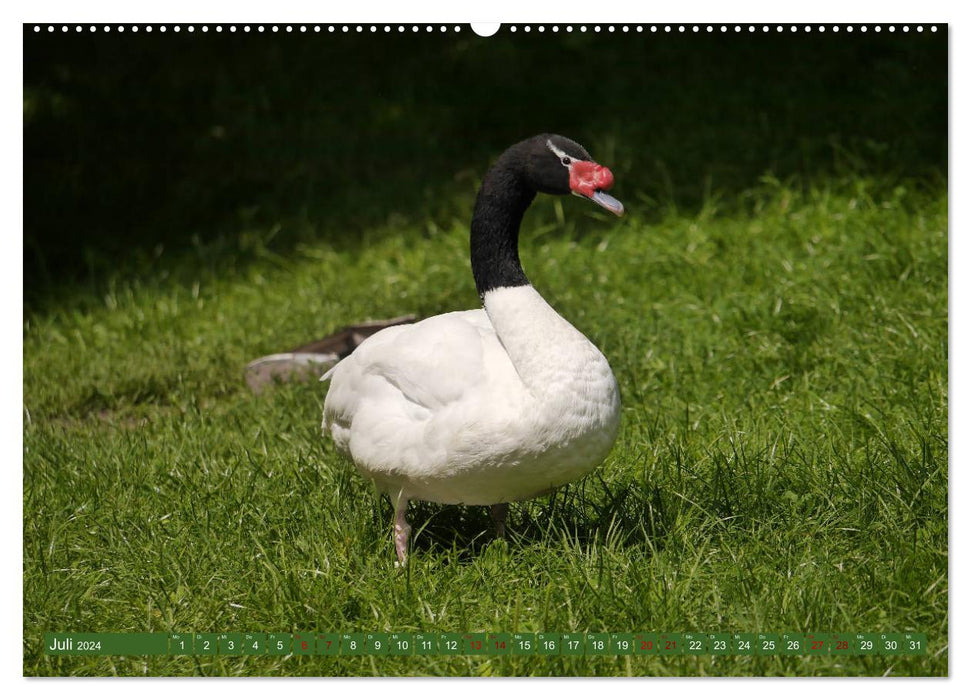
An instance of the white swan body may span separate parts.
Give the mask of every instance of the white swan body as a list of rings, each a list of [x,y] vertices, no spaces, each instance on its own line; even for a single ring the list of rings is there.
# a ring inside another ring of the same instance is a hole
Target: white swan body
[[[619,389],[606,359],[594,345],[550,307],[528,281],[518,258],[518,237],[522,216],[538,192],[581,195],[620,216],[623,205],[604,191],[614,183],[611,171],[594,162],[580,144],[560,136],[542,134],[508,148],[485,176],[477,198],[470,233],[472,272],[485,308],[435,316],[412,325],[390,327],[371,336],[322,378],[332,382],[325,401],[323,426],[360,471],[393,499],[396,511],[396,547],[399,561],[405,562],[410,527],[405,516],[409,499],[491,506],[501,535],[508,502],[535,497],[587,474],[605,458],[617,435],[620,413]]]
[[[606,359],[590,341],[556,313],[531,285],[491,290],[484,295],[484,309],[442,314],[412,325],[387,328],[366,340],[326,376],[332,379],[324,409],[324,428],[330,431],[338,448],[350,456],[357,469],[396,501],[414,499],[456,504],[487,505],[529,499],[584,476],[603,460],[615,440],[620,416],[619,389]]]

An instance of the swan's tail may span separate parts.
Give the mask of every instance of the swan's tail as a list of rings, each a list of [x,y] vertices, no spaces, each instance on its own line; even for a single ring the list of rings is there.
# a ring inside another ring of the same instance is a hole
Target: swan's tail
[[[342,360],[353,352],[364,339],[387,327],[415,322],[416,316],[409,315],[386,320],[370,321],[347,327],[334,334],[301,346],[285,353],[279,353],[260,358],[248,364],[245,370],[246,381],[254,392],[259,392],[268,384],[275,382],[306,381],[316,376],[321,381],[329,380]],[[319,370],[327,368],[323,376],[319,376]]]
[[[332,376],[340,364],[341,364],[342,360],[335,364],[326,372],[320,377],[319,381],[321,382],[328,381]]]

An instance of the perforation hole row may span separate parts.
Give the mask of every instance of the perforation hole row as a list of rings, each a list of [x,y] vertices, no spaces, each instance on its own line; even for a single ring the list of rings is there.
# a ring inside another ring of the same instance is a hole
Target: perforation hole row
[[[588,33],[731,33],[850,33],[938,32],[938,25],[765,25],[742,24],[612,25],[512,25],[501,28],[511,33]],[[313,24],[261,25],[257,24],[189,25],[32,25],[35,33],[73,32],[136,33],[142,32],[205,33],[323,33],[413,33],[457,33],[464,30],[460,25],[384,25]]]

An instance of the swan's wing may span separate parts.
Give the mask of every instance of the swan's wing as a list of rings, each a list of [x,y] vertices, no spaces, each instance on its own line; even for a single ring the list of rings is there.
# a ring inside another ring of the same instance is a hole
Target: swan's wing
[[[325,425],[338,438],[336,428],[349,430],[356,416],[366,423],[383,419],[394,422],[399,420],[420,421],[449,405],[460,401],[479,389],[485,380],[487,358],[494,357],[499,344],[486,312],[482,309],[438,315],[414,324],[387,328],[370,337],[323,377],[331,381],[325,404]]]
[[[429,409],[436,409],[460,399],[466,392],[481,381],[483,370],[483,335],[495,335],[484,311],[450,313],[429,318],[381,339],[375,336],[376,342],[363,344],[348,358],[358,371],[373,377],[380,377],[398,389],[408,401]]]

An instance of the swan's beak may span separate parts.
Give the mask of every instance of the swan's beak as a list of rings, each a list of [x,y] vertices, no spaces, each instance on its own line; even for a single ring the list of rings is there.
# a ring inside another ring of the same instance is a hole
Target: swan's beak
[[[594,202],[617,216],[622,216],[624,212],[624,207],[621,202],[607,193],[597,189],[590,198]]]
[[[615,183],[610,169],[591,161],[576,161],[570,165],[570,186],[572,193],[591,200],[617,216],[622,216],[624,212],[623,203],[605,192]]]

